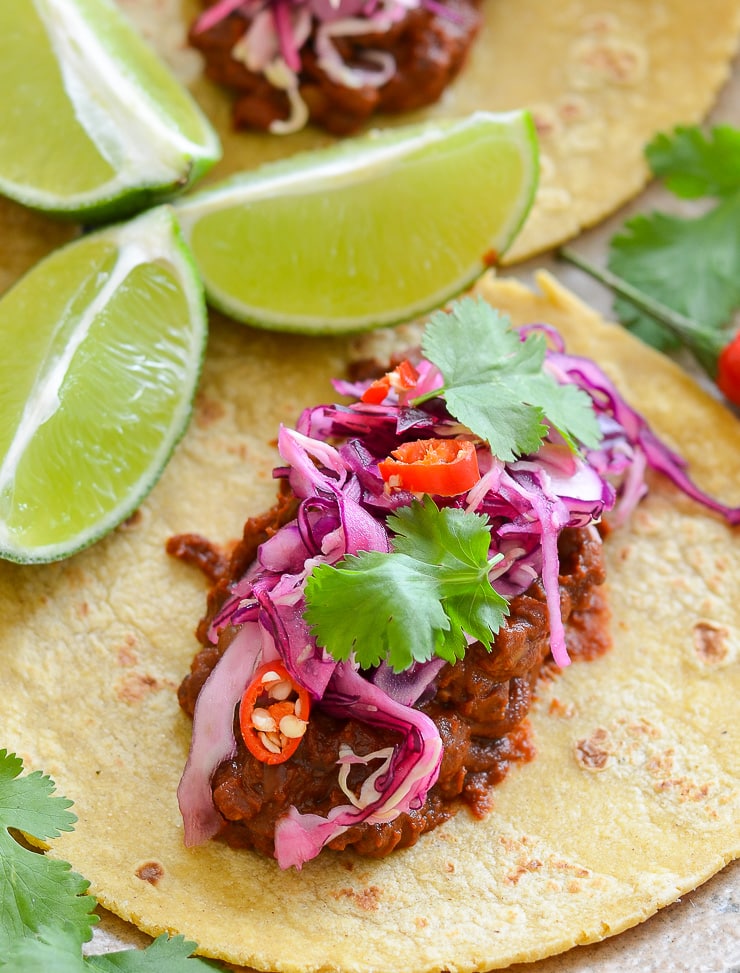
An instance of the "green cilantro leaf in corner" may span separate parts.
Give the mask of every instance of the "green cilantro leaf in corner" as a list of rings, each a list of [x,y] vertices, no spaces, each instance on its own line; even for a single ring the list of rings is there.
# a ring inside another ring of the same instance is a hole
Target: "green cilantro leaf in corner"
[[[37,938],[18,942],[9,955],[0,960],[0,973],[99,973],[213,973],[222,968],[210,961],[191,956],[196,945],[180,936],[169,938],[165,935],[158,936],[146,949],[128,949],[114,952],[83,957],[80,950],[61,928],[53,929],[42,929]]]
[[[646,147],[646,155],[654,174],[663,180],[665,186],[681,198],[712,197],[717,202],[698,216],[684,217],[657,212],[633,217],[611,241],[608,264],[612,272],[645,294],[696,323],[701,328],[720,331],[729,324],[734,310],[740,306],[740,130],[727,126],[712,129],[709,138],[697,127],[678,128],[672,135],[660,134]],[[615,302],[615,310],[621,322],[648,343],[662,350],[678,348],[679,338],[650,315],[622,297]]]
[[[594,447],[600,438],[590,398],[574,386],[562,386],[543,367],[546,349],[545,337],[532,331],[523,342],[506,316],[502,315],[484,301],[465,298],[454,305],[449,313],[437,311],[429,320],[422,341],[423,354],[442,372],[444,386],[434,394],[443,395],[450,413],[474,433],[487,441],[494,455],[504,461],[512,461],[524,454],[536,452],[547,432],[546,419],[557,429],[572,448],[579,442]]]
[[[19,843],[9,829],[13,829],[41,842],[58,837],[61,832],[72,830],[76,818],[68,809],[71,802],[62,797],[53,796],[54,784],[49,777],[36,772],[20,777],[23,768],[21,759],[3,749],[0,753],[0,956],[6,956],[12,943],[24,937],[32,937],[44,926],[65,924],[78,945],[90,938],[92,925],[98,921],[93,912],[96,900],[84,894],[89,883],[72,871],[68,864],[37,853]]]
[[[397,673],[436,655],[452,663],[463,655],[466,647],[465,633],[489,646],[509,609],[505,600],[492,588],[487,574],[498,558],[489,559],[490,534],[484,517],[452,508],[438,509],[429,496],[423,503],[415,501],[389,518],[387,526],[396,532],[391,553],[372,551],[346,557],[335,566],[319,565],[307,581],[305,617],[320,645],[341,662],[353,654],[361,668],[370,668],[385,660]]]
[[[38,771],[22,776],[23,765],[19,757],[2,748],[0,752],[0,973],[115,973],[203,973],[221,968],[208,961],[191,956],[195,945],[179,937],[160,936],[145,950],[130,949],[108,954],[82,957],[82,943],[90,939],[92,925],[99,920],[94,913],[96,898],[85,893],[90,884],[67,864],[27,848],[15,838],[15,831],[42,843],[60,836],[60,832],[72,830],[76,818],[68,809],[72,802],[54,794],[55,786],[52,780]]]

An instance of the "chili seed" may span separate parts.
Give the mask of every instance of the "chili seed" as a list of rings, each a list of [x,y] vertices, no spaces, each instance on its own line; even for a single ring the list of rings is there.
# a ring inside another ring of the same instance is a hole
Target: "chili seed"
[[[272,733],[268,734],[261,731],[258,735],[261,742],[268,751],[275,754],[281,753],[281,748],[278,742],[270,738],[275,738],[276,734]]]
[[[296,739],[301,737],[305,734],[307,725],[306,722],[293,715],[286,715],[280,720],[279,725],[280,732],[290,739]]]
[[[291,683],[286,680],[282,680],[269,687],[268,688],[269,695],[273,698],[279,700],[286,700],[290,695],[293,690]]]
[[[262,708],[255,708],[252,713],[252,724],[257,730],[267,732],[273,732],[277,729],[277,725],[274,719],[266,709]]]

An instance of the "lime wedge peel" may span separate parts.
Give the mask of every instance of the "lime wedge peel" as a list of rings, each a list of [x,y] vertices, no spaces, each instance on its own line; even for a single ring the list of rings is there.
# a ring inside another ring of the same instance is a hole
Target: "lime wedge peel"
[[[205,351],[207,324],[204,296],[198,275],[170,207],[159,207],[129,223],[111,227],[70,243],[37,265],[0,299],[0,343],[5,351],[0,362],[0,558],[27,563],[59,560],[89,545],[130,516],[153,487],[188,424]]]
[[[168,199],[189,187],[221,157],[219,138],[196,103],[142,39],[112,0],[26,0],[3,4],[0,13],[0,88],[14,95],[0,111],[0,192],[30,207],[90,222],[119,218]]]
[[[531,206],[539,174],[537,138],[528,112],[497,114],[479,112],[462,119],[391,129],[263,166],[177,200],[175,204],[183,230],[201,272],[209,301],[232,318],[264,328],[317,334],[358,331],[407,320],[441,304],[470,285],[486,267],[486,256],[500,255],[511,245]]]

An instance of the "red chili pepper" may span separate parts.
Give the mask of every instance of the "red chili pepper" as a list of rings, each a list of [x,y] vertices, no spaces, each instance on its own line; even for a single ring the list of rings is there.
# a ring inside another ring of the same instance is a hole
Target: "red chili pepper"
[[[719,389],[728,400],[734,404],[740,406],[740,331],[721,351],[718,358],[716,383]]]
[[[408,360],[404,360],[394,369],[372,383],[361,396],[361,401],[371,404],[381,404],[392,387],[398,392],[406,392],[414,388],[419,378],[418,372]]]
[[[428,439],[406,443],[391,452],[391,456],[379,463],[378,467],[382,477],[390,486],[407,490],[414,493],[425,493],[442,496],[455,496],[469,490],[480,478],[475,444],[467,440],[445,439]]]
[[[285,762],[294,754],[304,734],[310,713],[311,699],[308,692],[294,681],[285,666],[278,662],[271,662],[260,667],[242,695],[239,716],[241,733],[247,747],[256,758],[265,764],[273,765]]]

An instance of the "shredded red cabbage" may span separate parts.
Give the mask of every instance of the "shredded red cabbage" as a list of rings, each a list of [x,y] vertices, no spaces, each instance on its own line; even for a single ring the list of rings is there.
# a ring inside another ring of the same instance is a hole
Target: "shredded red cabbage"
[[[300,866],[353,824],[393,820],[400,812],[421,806],[438,773],[442,747],[437,729],[413,705],[432,692],[443,660],[435,659],[398,675],[385,665],[363,674],[351,663],[338,663],[317,644],[303,618],[305,581],[315,566],[366,550],[390,551],[387,514],[414,499],[408,492],[389,491],[378,471],[378,462],[403,442],[420,438],[455,436],[461,430],[438,397],[417,408],[410,407],[391,386],[382,404],[366,404],[358,400],[369,382],[337,384],[337,389],[358,399],[350,405],[324,405],[305,410],[294,429],[281,428],[277,444],[284,463],[274,474],[287,480],[299,502],[297,517],[263,544],[245,576],[233,583],[230,596],[212,622],[208,637],[214,642],[228,625],[238,632],[202,688],[195,710],[191,751],[178,793],[189,846],[217,833],[222,822],[212,800],[211,779],[219,764],[235,753],[232,715],[258,664],[280,658],[296,681],[310,691],[315,705],[336,716],[358,719],[401,732],[402,743],[374,754],[342,753],[336,774],[348,800],[325,817],[292,811],[275,825],[275,853],[281,867]],[[488,516],[491,532],[490,554],[502,555],[490,574],[498,593],[511,598],[540,578],[548,601],[553,659],[560,667],[569,664],[560,612],[558,538],[563,528],[595,525],[606,511],[623,521],[646,491],[644,472],[648,466],[661,472],[690,497],[737,525],[740,512],[709,497],[688,478],[684,461],[660,441],[593,361],[567,355],[556,332],[542,325],[550,344],[545,365],[560,383],[574,383],[590,395],[603,434],[599,446],[574,455],[553,430],[536,454],[503,464],[482,441],[477,446],[481,479],[465,496],[434,499]],[[422,359],[417,366],[420,376],[416,393],[442,385],[435,367]],[[369,770],[358,794],[347,787],[347,768],[360,763]]]
[[[333,83],[350,90],[368,86],[380,88],[392,79],[397,71],[393,54],[381,48],[364,50],[361,64],[349,64],[341,54],[341,38],[359,35],[380,35],[386,33],[413,9],[424,6],[437,16],[456,21],[460,19],[457,13],[438,0],[218,0],[198,17],[193,29],[196,34],[209,30],[227,17],[237,14],[245,20],[244,32],[231,52],[234,59],[245,64],[248,70],[262,74],[271,86],[287,92],[291,106],[291,117],[286,121],[274,122],[270,129],[277,134],[287,134],[303,127],[308,118],[308,112],[299,91],[298,76],[301,70],[301,51],[312,35],[317,63]]]

